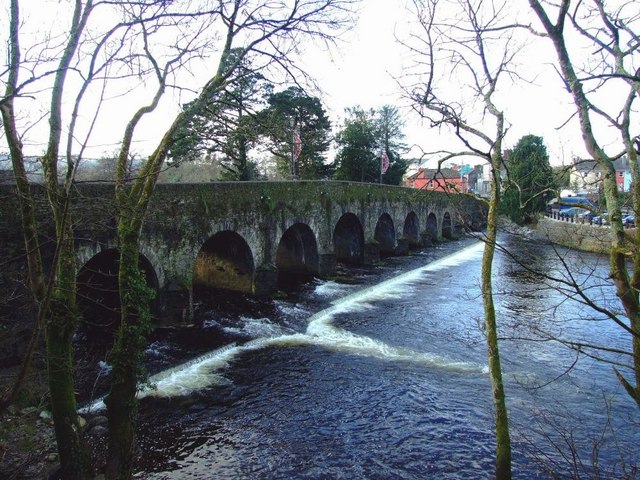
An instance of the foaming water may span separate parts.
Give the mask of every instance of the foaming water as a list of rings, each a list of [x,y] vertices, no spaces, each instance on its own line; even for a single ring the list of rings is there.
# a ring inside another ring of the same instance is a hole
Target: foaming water
[[[255,318],[241,317],[239,327],[224,327],[225,331],[259,337],[241,345],[233,344],[214,350],[182,364],[154,375],[149,378],[150,387],[143,387],[137,397],[169,397],[187,395],[200,389],[229,384],[230,380],[221,372],[229,366],[229,362],[245,352],[270,347],[315,345],[331,350],[349,354],[373,357],[382,360],[408,362],[459,373],[477,374],[486,373],[488,367],[476,363],[450,359],[430,352],[421,352],[399,346],[391,346],[381,341],[347,331],[332,324],[336,315],[375,309],[375,301],[408,297],[412,292],[411,284],[421,278],[425,273],[438,271],[451,266],[456,266],[476,258],[482,252],[482,244],[478,243],[436,261],[370,287],[364,288],[350,295],[334,300],[331,306],[311,316],[305,333],[291,333],[267,318]],[[354,288],[329,281],[317,286],[314,293],[328,296]],[[83,412],[99,410],[104,407],[104,401],[100,399],[83,408]],[[295,306],[280,305],[280,310],[295,310]]]
[[[292,304],[282,301],[276,301],[275,304],[277,309],[283,314],[289,316],[297,317],[304,316],[309,316],[309,310],[298,305]]]
[[[356,287],[352,285],[338,283],[334,281],[324,281],[317,285],[313,292],[314,295],[321,297],[334,297],[343,294],[347,291],[352,290]]]
[[[223,328],[226,332],[248,336],[253,338],[260,337],[265,337],[269,338],[282,335],[288,333],[288,332],[280,326],[274,323],[268,318],[254,318],[241,316],[239,319],[239,326],[227,326]]]
[[[310,344],[346,353],[369,356],[388,361],[400,361],[424,364],[426,366],[464,373],[485,373],[488,367],[475,363],[448,359],[429,352],[420,352],[405,348],[392,346],[368,337],[357,335],[331,324],[337,314],[362,311],[375,308],[375,302],[379,300],[411,295],[411,283],[421,278],[424,273],[433,272],[464,263],[478,257],[482,250],[482,243],[477,243],[460,251],[421,267],[334,301],[332,306],[311,316],[305,333],[281,334],[281,330],[267,319],[254,319],[254,325],[264,333],[271,333],[272,335],[257,339],[245,344],[226,347],[209,353],[184,365],[171,369],[171,375],[161,373],[151,379],[156,386],[155,390],[142,392],[143,395],[166,396],[189,393],[195,390],[228,381],[221,375],[212,372],[226,367],[232,358],[247,351],[276,346],[297,346]]]
[[[487,373],[487,366],[476,363],[452,360],[429,352],[421,352],[401,347],[396,347],[368,337],[357,335],[337,327],[332,323],[337,315],[352,312],[360,312],[367,309],[374,309],[376,301],[411,297],[413,293],[412,283],[421,279],[425,273],[434,272],[470,261],[481,255],[483,244],[478,243],[424,266],[410,271],[332,302],[333,306],[315,314],[310,318],[306,333],[310,338],[311,343],[333,350],[354,354],[371,356],[379,359],[420,363],[430,367],[465,373]]]

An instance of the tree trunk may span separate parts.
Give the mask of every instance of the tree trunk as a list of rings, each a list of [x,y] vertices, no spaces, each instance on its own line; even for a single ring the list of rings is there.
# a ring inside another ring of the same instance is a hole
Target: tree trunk
[[[494,161],[492,188],[487,223],[487,232],[482,261],[481,281],[483,302],[485,317],[485,331],[488,353],[489,368],[495,413],[496,447],[496,480],[511,480],[511,448],[506,401],[501,369],[495,309],[492,290],[492,266],[497,238],[497,213],[499,208],[500,194],[499,173],[500,161]]]
[[[139,378],[142,374],[141,359],[147,336],[151,329],[150,307],[153,291],[147,286],[145,277],[139,268],[139,235],[136,230],[129,227],[126,219],[121,218],[119,228],[121,233],[119,245],[120,253],[119,276],[118,280],[121,303],[121,323],[110,359],[112,366],[110,391],[105,402],[108,410],[109,439],[108,444],[108,458],[106,472],[107,479],[128,479],[132,477],[135,443],[135,431],[137,408],[135,397]]]
[[[82,430],[78,422],[73,373],[73,349],[72,338],[78,322],[76,303],[76,271],[73,238],[68,216],[68,209],[66,205],[59,208],[62,218],[57,224],[57,235],[59,244],[59,255],[56,267],[56,285],[50,302],[49,313],[46,324],[47,361],[52,413],[62,470],[63,478],[76,479],[93,478],[93,467],[90,453],[85,443]]]
[[[50,318],[46,329],[47,361],[52,414],[61,466],[63,479],[88,479],[93,478],[93,467],[90,454],[84,442],[83,433],[78,421],[77,407],[74,388],[72,358],[73,349],[72,342],[73,329],[68,326],[75,321],[75,314],[69,310],[68,306],[63,298],[54,298],[51,303]]]

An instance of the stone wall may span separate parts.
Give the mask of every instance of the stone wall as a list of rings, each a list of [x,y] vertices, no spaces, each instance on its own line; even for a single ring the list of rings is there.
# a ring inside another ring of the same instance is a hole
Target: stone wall
[[[535,230],[537,238],[542,241],[546,241],[567,247],[579,250],[597,253],[608,254],[610,249],[610,229],[606,226],[601,226],[555,220],[544,217],[539,220]]]
[[[337,259],[334,243],[335,227],[347,213],[356,217],[364,243],[361,254],[365,263],[374,262],[380,250],[380,243],[374,235],[381,216],[388,215],[395,229],[396,253],[406,252],[408,246],[454,236],[463,228],[480,229],[485,221],[485,208],[482,203],[467,195],[452,195],[385,185],[327,181],[285,181],[281,182],[223,182],[192,184],[158,184],[153,194],[142,233],[141,253],[150,266],[161,296],[186,291],[191,288],[196,259],[204,244],[220,232],[234,232],[246,242],[253,267],[253,282],[242,290],[269,293],[273,283],[278,247],[287,232],[294,228],[299,233],[307,230],[312,233],[306,236],[317,250],[314,275],[331,276]],[[79,184],[74,189],[72,212],[76,241],[78,269],[100,254],[117,247],[113,184]],[[23,243],[15,186],[0,184],[0,261],[14,259],[20,264]],[[54,235],[50,209],[41,186],[33,186],[45,257],[53,251]],[[0,275],[0,285],[18,281],[23,274],[15,271],[10,280]]]

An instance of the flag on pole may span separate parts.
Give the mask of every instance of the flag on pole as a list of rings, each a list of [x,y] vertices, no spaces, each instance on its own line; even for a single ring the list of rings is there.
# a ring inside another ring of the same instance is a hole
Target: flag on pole
[[[293,132],[293,157],[294,161],[297,161],[301,153],[302,149],[302,142],[299,131],[298,129],[294,129]]]
[[[381,174],[385,174],[389,167],[390,163],[389,157],[388,156],[386,150],[382,150],[381,161]]]

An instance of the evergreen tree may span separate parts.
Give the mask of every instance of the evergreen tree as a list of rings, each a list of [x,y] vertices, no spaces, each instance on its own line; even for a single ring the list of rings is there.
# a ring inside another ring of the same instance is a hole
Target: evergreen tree
[[[295,130],[300,137],[301,143],[301,151],[296,163],[296,175],[303,179],[312,179],[325,178],[331,174],[330,166],[325,164],[325,152],[329,149],[331,124],[319,98],[309,96],[301,89],[297,87],[291,87],[283,91],[268,96],[268,106],[260,112],[257,118],[261,135],[267,140],[270,153],[277,159],[278,170],[285,176],[291,174],[291,159]]]
[[[365,182],[377,182],[379,178],[380,161],[376,146],[377,135],[376,126],[373,118],[374,110],[366,111],[359,107],[346,109],[348,115],[343,128],[337,135],[338,152],[335,160],[336,167],[335,178],[339,180],[345,180]]]
[[[256,165],[248,156],[258,139],[259,132],[254,112],[259,107],[266,92],[271,91],[271,85],[265,82],[262,75],[252,70],[251,65],[246,61],[240,66],[241,74],[222,91],[203,106],[187,125],[180,128],[174,136],[170,152],[170,157],[173,164],[199,159],[206,153],[221,153],[220,163],[224,180],[251,180],[255,177]],[[231,52],[227,61],[233,63],[242,52],[238,49]],[[190,104],[186,104],[185,109],[190,108]]]
[[[545,211],[546,207],[545,192],[556,189],[553,171],[549,163],[549,157],[542,138],[534,135],[526,135],[520,139],[506,160],[508,172],[508,179],[502,202],[502,213],[506,214],[515,222],[519,224],[531,223],[537,215]]]
[[[407,162],[400,158],[400,153],[407,149],[402,142],[404,136],[402,129],[404,125],[396,108],[386,105],[379,109],[366,111],[359,107],[347,109],[348,116],[343,129],[338,135],[337,140],[339,150],[336,157],[336,179],[377,183],[382,179],[383,183],[396,185],[400,184],[408,166]],[[381,176],[381,158],[385,151],[389,160],[389,169]]]

